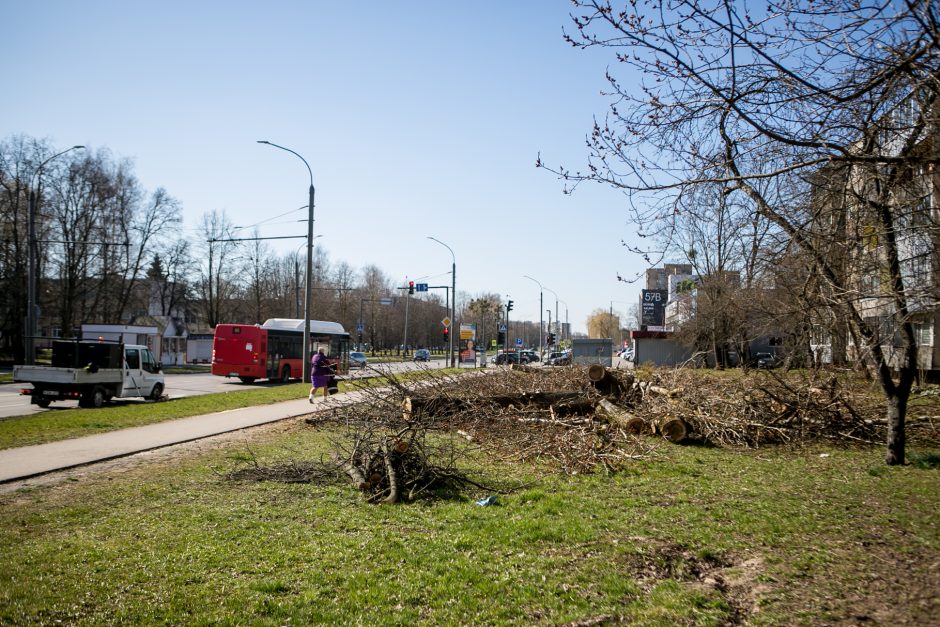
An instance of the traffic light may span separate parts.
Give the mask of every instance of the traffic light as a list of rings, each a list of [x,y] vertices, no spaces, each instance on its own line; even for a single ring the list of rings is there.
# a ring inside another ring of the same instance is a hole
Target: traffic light
[[[513,308],[513,300],[508,300],[507,307],[507,312],[511,311]]]
[[[505,341],[505,333],[502,331],[498,331],[497,338],[497,345],[500,346],[504,345]]]
[[[446,326],[443,330],[443,338],[445,342],[449,339],[449,330]]]
[[[414,281],[409,281],[408,288],[408,292],[410,295],[414,294]]]
[[[555,334],[553,333],[549,333],[547,337],[547,344],[550,346],[554,345],[555,341]]]

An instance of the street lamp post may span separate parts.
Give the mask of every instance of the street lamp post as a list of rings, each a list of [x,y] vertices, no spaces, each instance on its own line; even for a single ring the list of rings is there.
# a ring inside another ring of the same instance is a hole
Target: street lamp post
[[[568,318],[568,304],[564,301],[559,301],[565,305],[566,310],[565,327],[568,327],[569,323]],[[559,336],[563,335],[562,330],[565,328],[560,326],[560,319],[558,319],[558,314],[556,308],[556,324],[559,324],[560,329],[559,330]],[[569,335],[570,337],[570,330]]]
[[[618,323],[618,327],[619,339],[621,347],[623,343],[623,325],[620,319],[620,315],[618,310],[618,317],[617,315]],[[615,302],[619,304],[632,304],[627,301],[613,301],[612,299],[610,307],[610,312],[611,322],[613,319],[613,305]]]
[[[308,163],[300,154],[289,148],[264,140],[258,140],[257,143],[264,144],[289,152],[299,158],[307,168],[310,180],[309,188],[307,250],[306,271],[303,342],[303,380],[309,383],[311,379],[310,362],[311,353],[310,332],[310,316],[312,304],[311,300],[312,288],[312,252],[314,225],[315,191],[313,180],[312,171]]]
[[[540,307],[539,305],[540,313],[539,340],[539,352],[542,353],[543,339],[543,313],[544,309],[543,304],[543,292],[544,288],[540,282],[532,277],[527,275],[523,275],[523,277],[533,281],[539,286],[540,290]]]
[[[454,327],[456,323],[456,285],[455,256],[452,249],[446,244],[436,238],[428,235],[427,238],[436,242],[448,249],[452,257],[452,283],[451,290],[452,294],[451,309],[451,328],[448,334],[449,344],[448,350],[450,355],[451,367],[455,367],[454,342]]]
[[[25,363],[32,366],[35,362],[35,339],[38,332],[37,327],[37,296],[36,292],[37,274],[37,264],[36,217],[38,212],[39,194],[43,167],[56,158],[76,149],[84,149],[83,145],[76,145],[53,155],[40,164],[35,174],[36,182],[35,187],[30,179],[29,191],[27,237],[28,241],[27,309],[24,349],[26,353],[25,358]]]

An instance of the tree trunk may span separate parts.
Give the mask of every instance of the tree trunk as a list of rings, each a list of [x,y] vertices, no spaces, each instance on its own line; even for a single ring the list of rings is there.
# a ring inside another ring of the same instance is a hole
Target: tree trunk
[[[381,501],[386,504],[394,504],[398,503],[400,497],[399,490],[399,485],[397,471],[395,467],[391,452],[388,447],[387,442],[382,442],[382,448],[383,458],[389,485],[389,494]]]
[[[905,450],[906,440],[905,431],[906,409],[909,392],[899,391],[888,397],[887,402],[886,420],[887,424],[887,442],[886,465],[903,465],[905,461]]]

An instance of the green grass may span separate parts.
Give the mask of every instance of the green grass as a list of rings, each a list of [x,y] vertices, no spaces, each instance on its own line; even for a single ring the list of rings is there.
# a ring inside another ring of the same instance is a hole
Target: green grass
[[[616,476],[560,476],[540,467],[496,464],[480,456],[464,461],[479,476],[525,485],[486,508],[473,504],[482,494],[396,506],[367,506],[350,487],[228,481],[223,473],[242,464],[314,459],[329,451],[330,433],[299,425],[287,433],[258,435],[249,446],[233,443],[209,452],[110,474],[76,477],[76,481],[0,495],[0,624],[383,624],[557,624],[608,617],[612,621],[650,625],[724,625],[744,617],[752,624],[857,623],[866,615],[881,623],[926,623],[935,619],[940,533],[934,519],[940,502],[936,471],[894,466],[875,476],[869,473],[881,451],[828,449],[733,452],[712,448],[663,446],[657,455]],[[705,585],[707,577],[720,578],[722,586]],[[878,606],[890,612],[878,620]]]
[[[296,383],[182,398],[156,403],[140,401],[114,403],[98,409],[56,408],[39,413],[0,420],[0,449],[32,445],[72,438],[192,416],[305,398],[310,389],[308,384]],[[451,375],[469,370],[438,369],[405,373],[395,376],[400,380]],[[360,380],[355,384],[340,382],[340,393],[369,384],[369,380]],[[372,384],[382,385],[385,379],[378,377],[371,380]]]

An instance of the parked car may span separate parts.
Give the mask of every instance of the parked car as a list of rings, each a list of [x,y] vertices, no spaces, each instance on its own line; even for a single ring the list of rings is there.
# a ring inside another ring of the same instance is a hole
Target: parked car
[[[756,368],[771,369],[779,367],[782,365],[782,360],[776,355],[769,353],[756,353],[754,357]]]
[[[354,351],[349,353],[350,367],[358,367],[364,369],[367,365],[367,356],[362,352]]]
[[[546,360],[546,364],[550,366],[556,366],[571,365],[571,358],[569,353],[565,352],[551,352]]]
[[[496,365],[515,364],[522,364],[527,363],[526,358],[518,353],[501,353],[496,356],[495,361]]]
[[[527,361],[527,363],[538,362],[540,361],[540,357],[535,351],[531,350],[523,350],[519,352]]]
[[[431,355],[429,349],[417,349],[414,354],[413,360],[417,362],[420,361],[426,362],[430,361]]]

